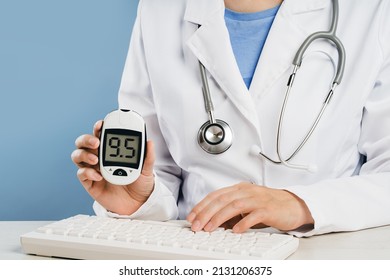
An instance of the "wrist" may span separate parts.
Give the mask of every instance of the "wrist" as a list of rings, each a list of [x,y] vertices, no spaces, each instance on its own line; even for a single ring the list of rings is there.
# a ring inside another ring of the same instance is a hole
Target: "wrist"
[[[311,214],[310,210],[304,200],[294,194],[292,194],[298,202],[301,214],[300,217],[302,218],[300,226],[307,225],[314,225],[314,220]]]
[[[155,187],[154,180],[151,188],[145,188],[145,190],[143,191],[136,190],[138,191],[136,191],[131,188],[132,187],[126,188],[126,189],[130,197],[136,204],[140,204],[140,206],[146,202],[152,193]]]

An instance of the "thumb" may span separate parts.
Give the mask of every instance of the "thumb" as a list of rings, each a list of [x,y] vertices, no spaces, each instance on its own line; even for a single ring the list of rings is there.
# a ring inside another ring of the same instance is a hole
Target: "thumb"
[[[149,140],[147,143],[146,148],[146,157],[145,159],[143,168],[141,173],[145,176],[153,176],[153,172],[155,157],[154,147],[154,143],[153,142]]]

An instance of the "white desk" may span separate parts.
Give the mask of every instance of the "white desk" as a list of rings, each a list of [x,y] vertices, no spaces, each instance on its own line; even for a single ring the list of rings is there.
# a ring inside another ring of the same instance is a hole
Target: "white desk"
[[[304,260],[313,259],[318,260],[322,259],[335,260],[343,259],[386,260],[390,260],[390,226],[382,227],[355,232],[343,233],[337,233],[300,239],[300,244],[298,250],[288,259],[297,259]],[[46,221],[22,222],[8,222],[0,221],[0,259],[7,260],[49,259],[42,257],[27,255],[22,252],[19,239],[19,235],[32,231],[41,226],[50,223]]]

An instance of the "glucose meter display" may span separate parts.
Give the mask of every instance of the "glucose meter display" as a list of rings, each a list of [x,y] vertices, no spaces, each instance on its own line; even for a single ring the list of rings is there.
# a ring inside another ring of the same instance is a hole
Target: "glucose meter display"
[[[129,130],[115,129],[107,129],[105,132],[105,144],[103,153],[104,155],[104,165],[115,166],[124,166],[132,168],[138,168],[139,164],[140,157],[141,141],[141,133],[136,131]]]

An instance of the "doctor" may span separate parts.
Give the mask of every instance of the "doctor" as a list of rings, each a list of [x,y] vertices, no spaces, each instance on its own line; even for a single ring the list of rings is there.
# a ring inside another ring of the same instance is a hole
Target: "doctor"
[[[77,148],[71,156],[79,168],[78,176],[83,186],[95,200],[94,208],[97,215],[162,220],[184,218],[192,223],[192,229],[211,231],[220,225],[231,226],[235,232],[242,232],[253,226],[268,225],[301,237],[338,231],[350,231],[390,224],[390,17],[390,0],[376,0],[357,2],[353,0],[284,0],[240,0],[141,0],[119,92],[119,107],[132,109],[140,113],[146,120],[149,140],[147,157],[141,177],[132,185],[121,187],[108,184],[99,173],[97,151],[102,121],[95,125],[93,135],[82,135],[76,141]],[[345,51],[346,58],[336,44],[324,39],[313,40],[304,53],[301,66],[296,74],[286,103],[286,85],[294,68],[292,64],[297,51],[308,36],[319,31],[327,31],[333,28]],[[219,130],[211,133],[215,140],[228,138],[232,140],[225,151],[210,154],[198,138],[199,127],[220,119],[228,126],[223,136]],[[209,89],[214,110],[205,111],[205,88]],[[335,15],[339,24],[332,25]],[[329,101],[324,111],[324,100]]]

